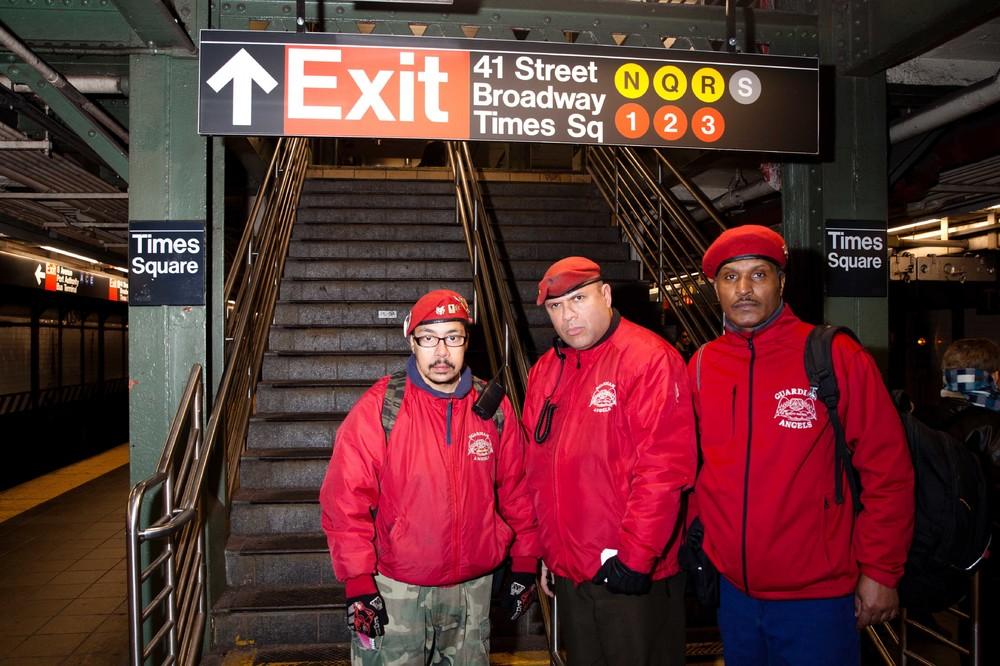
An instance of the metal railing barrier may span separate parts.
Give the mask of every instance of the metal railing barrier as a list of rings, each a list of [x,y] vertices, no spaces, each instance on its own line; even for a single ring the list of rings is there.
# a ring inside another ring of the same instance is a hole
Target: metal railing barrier
[[[714,339],[722,330],[722,317],[714,291],[700,269],[700,262],[708,244],[708,239],[685,205],[670,190],[664,172],[669,171],[675,180],[690,193],[695,203],[708,214],[708,222],[723,230],[725,226],[709,200],[658,149],[641,153],[635,148],[589,146],[586,163],[593,181],[613,212],[614,220],[639,261],[648,280],[656,286],[658,301],[666,300],[681,325],[698,345]]]
[[[526,388],[529,367],[525,351],[517,333],[517,321],[511,303],[510,280],[497,244],[494,224],[488,213],[468,144],[464,142],[448,142],[449,159],[454,174],[456,197],[456,217],[464,232],[473,272],[474,292],[474,320],[482,324],[492,371],[501,377],[513,407],[519,417]],[[556,617],[556,607],[539,589],[538,596],[552,664],[565,666],[558,649],[558,627]]]
[[[247,428],[297,206],[309,161],[308,140],[303,138],[281,138],[240,240],[238,255],[227,278],[224,293],[227,306],[225,366],[207,424],[203,425],[205,396],[203,370],[199,364],[194,364],[176,415],[172,423],[155,473],[133,486],[127,505],[126,536],[130,653],[130,666],[139,666],[162,656],[161,664],[198,664],[208,617],[205,585],[206,563],[204,536],[208,493],[204,479],[209,462],[222,454],[226,471],[226,504],[237,486],[239,458],[245,444]],[[143,604],[144,587],[149,601]]]
[[[925,666],[935,666],[940,663],[961,663],[970,666],[982,666],[982,614],[981,610],[982,572],[978,571],[969,579],[969,596],[938,614],[915,614],[904,608],[896,620],[876,626],[867,627],[866,632],[886,666],[909,666],[916,663]]]

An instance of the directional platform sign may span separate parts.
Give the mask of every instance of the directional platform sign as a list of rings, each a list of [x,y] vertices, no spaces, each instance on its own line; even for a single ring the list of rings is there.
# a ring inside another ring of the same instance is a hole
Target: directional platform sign
[[[818,64],[816,59],[774,56],[537,42],[317,33],[282,33],[204,30],[201,37],[199,133],[210,134],[380,137],[659,146],[811,154],[819,151]]]
[[[0,284],[8,284],[22,287],[119,302],[128,302],[128,281],[124,276],[118,277],[86,271],[47,259],[0,252]]]

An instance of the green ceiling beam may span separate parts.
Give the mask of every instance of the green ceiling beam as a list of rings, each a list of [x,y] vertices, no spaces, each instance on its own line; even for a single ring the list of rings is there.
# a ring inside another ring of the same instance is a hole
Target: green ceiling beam
[[[1000,12],[1000,0],[910,0],[906,2],[873,2],[866,0],[851,0],[840,5],[837,12],[848,35],[838,41],[836,58],[839,70],[853,76],[869,76],[885,70],[911,59],[992,18]]]
[[[64,93],[52,85],[38,72],[23,63],[14,60],[13,56],[6,56],[6,62],[0,63],[0,70],[15,83],[28,85],[37,96],[54,112],[56,116],[91,148],[123,181],[128,182],[128,153],[115,138],[111,136],[105,128],[97,123],[86,113],[66,97]]]
[[[167,6],[160,0],[112,0],[124,18],[145,45],[154,48],[177,49],[186,50],[192,54],[196,52],[194,44],[182,25]],[[189,21],[195,0],[184,0],[177,3],[181,21]]]
[[[524,39],[531,41],[566,41],[565,32],[575,33],[578,43],[616,44],[620,35],[627,35],[624,45],[662,47],[665,38],[676,38],[675,47],[705,49],[726,39],[724,7],[592,0],[561,0],[543,3],[536,0],[481,0],[477,2],[458,0],[452,6],[404,4],[395,8],[381,8],[375,3],[306,2],[306,22],[314,31],[350,33],[362,32],[373,23],[375,34],[412,35],[411,23],[426,26],[425,35],[434,36],[516,39],[520,30],[529,29]],[[818,47],[817,16],[813,13],[738,9],[737,38],[742,50],[753,50],[756,44],[767,44],[774,54],[816,56]],[[220,28],[295,31],[295,0],[222,0]]]
[[[23,41],[32,45],[69,43],[75,46],[129,47],[141,45],[133,31],[111,0],[2,0],[0,7],[0,21]]]

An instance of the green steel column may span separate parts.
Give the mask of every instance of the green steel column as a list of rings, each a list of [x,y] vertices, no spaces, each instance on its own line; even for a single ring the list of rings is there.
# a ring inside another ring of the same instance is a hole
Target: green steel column
[[[207,140],[196,133],[198,72],[196,59],[153,55],[134,55],[130,62],[131,103],[130,108],[130,219],[155,221],[188,220],[205,220],[209,219]],[[154,470],[192,365],[199,362],[208,368],[207,307],[154,306],[129,308],[129,334],[131,482],[136,482],[146,477]],[[206,263],[211,263],[211,245]]]
[[[888,298],[864,298],[826,297],[822,289],[824,264],[824,220],[887,220],[887,158],[886,97],[884,71],[870,77],[849,77],[832,70],[846,60],[845,44],[858,40],[858,32],[849,35],[856,13],[863,11],[864,2],[839,3],[832,0],[820,0],[819,5],[821,67],[831,71],[824,81],[830,100],[822,105],[824,131],[830,135],[829,146],[821,161],[813,164],[785,164],[782,194],[784,228],[792,260],[789,297],[807,319],[851,326],[884,368],[887,360],[888,338]]]

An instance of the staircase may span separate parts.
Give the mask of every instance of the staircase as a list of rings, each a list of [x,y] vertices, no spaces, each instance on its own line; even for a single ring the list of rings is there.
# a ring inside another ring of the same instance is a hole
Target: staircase
[[[416,299],[431,288],[452,288],[471,298],[471,272],[461,228],[455,223],[453,185],[447,181],[310,180],[305,183],[257,392],[256,407],[240,469],[241,487],[233,499],[230,536],[225,549],[226,589],[212,612],[212,653],[245,653],[257,663],[296,661],[347,662],[349,634],[345,626],[343,586],[335,580],[320,523],[318,491],[328,463],[337,426],[360,395],[378,378],[403,367],[409,352],[401,322]]]
[[[638,263],[629,259],[627,247],[620,240],[618,230],[610,226],[611,211],[591,183],[533,182],[492,182],[483,183],[484,196],[491,208],[491,217],[498,222],[500,244],[506,257],[515,288],[511,292],[522,328],[522,340],[532,363],[552,345],[554,333],[545,310],[535,305],[538,282],[552,263],[567,256],[586,256],[601,265],[603,277],[612,283],[614,306],[624,306],[626,316],[643,320],[649,319],[648,287],[639,283]],[[631,296],[636,293],[642,294],[642,301],[636,304]]]
[[[211,651],[204,663],[232,663],[319,662],[326,664],[349,663],[349,634],[344,624],[344,587],[335,580],[320,523],[318,492],[329,460],[336,429],[358,397],[379,377],[402,368],[409,353],[401,324],[412,303],[429,289],[451,288],[472,299],[471,269],[461,228],[456,222],[452,182],[431,180],[316,180],[305,182],[258,389],[245,452],[240,463],[240,488],[233,498],[230,535],[225,550],[226,588],[212,610]],[[550,346],[553,333],[543,310],[534,305],[537,281],[552,262],[570,254],[586,255],[601,264],[607,278],[634,285],[639,271],[609,224],[609,210],[589,183],[487,183],[483,186],[499,224],[500,241],[514,279],[515,307],[522,314],[523,338],[532,361]],[[515,625],[495,619],[493,649],[545,649],[538,607]],[[467,361],[478,376],[488,376],[484,342],[473,337]]]

